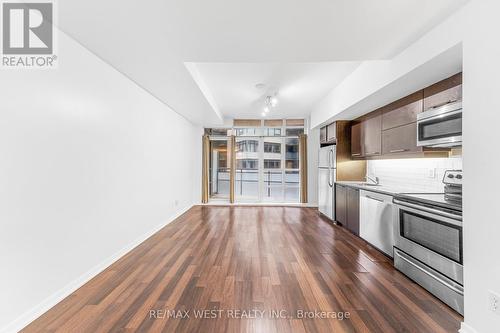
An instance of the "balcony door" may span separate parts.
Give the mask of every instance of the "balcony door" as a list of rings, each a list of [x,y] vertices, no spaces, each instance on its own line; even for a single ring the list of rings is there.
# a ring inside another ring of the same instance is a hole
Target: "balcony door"
[[[211,200],[216,200],[229,201],[230,185],[230,173],[229,164],[230,158],[229,145],[229,141],[227,137],[219,137],[217,138],[210,138],[210,157],[209,178],[209,196]]]
[[[295,137],[269,136],[246,136],[248,137],[236,137],[236,163],[235,194],[236,202],[257,202],[298,203],[300,190],[299,177],[299,140]]]

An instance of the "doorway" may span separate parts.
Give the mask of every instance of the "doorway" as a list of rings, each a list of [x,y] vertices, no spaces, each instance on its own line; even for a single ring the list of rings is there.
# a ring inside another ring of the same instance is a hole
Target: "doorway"
[[[230,181],[230,171],[229,167],[230,153],[228,148],[229,146],[227,137],[223,138],[210,138],[210,152],[209,175],[209,196],[211,200],[218,200],[227,202],[229,201]]]

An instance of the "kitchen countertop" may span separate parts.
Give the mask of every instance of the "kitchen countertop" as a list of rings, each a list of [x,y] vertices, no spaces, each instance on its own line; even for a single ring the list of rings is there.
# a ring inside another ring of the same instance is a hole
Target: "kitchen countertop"
[[[372,185],[366,185],[362,182],[356,181],[337,181],[336,184],[347,186],[363,190],[389,195],[393,196],[399,194],[404,193],[408,193],[423,192],[421,191],[416,191],[410,188],[406,188],[402,186],[387,186],[382,184],[374,186]]]

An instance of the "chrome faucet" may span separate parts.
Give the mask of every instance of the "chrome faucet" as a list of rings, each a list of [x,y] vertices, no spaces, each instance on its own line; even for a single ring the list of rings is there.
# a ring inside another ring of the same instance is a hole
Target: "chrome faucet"
[[[373,178],[367,175],[365,177],[367,182],[370,181],[374,184],[377,185],[379,185],[379,178],[377,177]]]

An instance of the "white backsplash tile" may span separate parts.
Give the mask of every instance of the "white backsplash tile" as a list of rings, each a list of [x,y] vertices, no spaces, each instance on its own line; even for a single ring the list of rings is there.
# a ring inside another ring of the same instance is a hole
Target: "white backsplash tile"
[[[367,160],[367,172],[370,177],[379,177],[380,184],[388,186],[401,186],[413,191],[432,192],[443,192],[443,185],[442,181],[445,170],[462,170],[462,157],[455,157],[453,158],[431,158],[409,159],[385,160]]]

